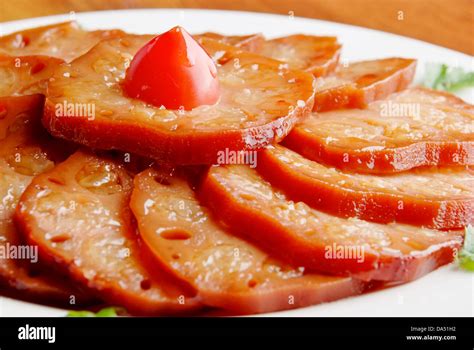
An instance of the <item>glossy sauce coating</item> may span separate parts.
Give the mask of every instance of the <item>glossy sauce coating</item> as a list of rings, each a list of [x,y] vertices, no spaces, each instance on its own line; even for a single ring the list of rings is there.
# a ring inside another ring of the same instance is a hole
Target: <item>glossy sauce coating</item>
[[[461,169],[416,170],[408,172],[384,176],[350,173],[341,171],[307,159],[295,152],[281,146],[278,145],[259,154],[258,167],[260,173],[275,186],[285,191],[292,199],[302,201],[317,209],[343,217],[357,217],[361,219],[383,223],[398,222],[439,229],[461,229],[474,222],[474,175],[471,170]]]
[[[126,70],[135,52],[151,38],[144,36],[129,36],[103,42],[71,64],[63,66],[56,73],[49,85],[43,123],[52,134],[93,147],[108,149],[123,149],[153,158],[181,164],[215,163],[219,152],[227,148],[231,150],[259,149],[272,142],[277,142],[285,137],[300,117],[307,114],[312,107],[313,91],[313,78],[310,74],[285,68],[281,63],[264,57],[241,51],[213,40],[203,39],[202,44],[218,65],[218,75],[221,96],[217,104],[210,106],[200,106],[190,111],[168,110],[151,106],[141,101],[124,96],[121,85]],[[65,100],[70,103],[95,105],[96,114],[93,120],[79,116],[64,118],[55,116],[55,105]]]
[[[105,30],[87,31],[82,29],[76,21],[67,22],[24,30],[0,37],[0,52],[16,57],[34,55],[39,55],[55,57],[63,60],[69,62],[85,53],[100,41],[106,39],[123,36],[124,32],[120,30]]]
[[[368,103],[384,98],[395,92],[403,90],[412,82],[416,68],[416,60],[400,58],[389,58],[377,60],[355,62],[344,65],[340,65],[336,70],[334,74],[316,80],[316,87],[315,102],[313,110],[317,112],[327,111],[344,108],[365,108]]]
[[[199,192],[201,200],[212,208],[214,214],[236,233],[250,239],[276,256],[283,258],[298,266],[326,273],[355,275],[362,278],[391,281],[407,281],[415,279],[444,264],[452,261],[455,250],[461,246],[463,231],[440,231],[399,224],[390,224],[384,225],[365,221],[355,218],[342,218],[330,215],[314,209],[302,202],[291,201],[281,191],[275,189],[254,170],[246,166],[220,166],[211,168],[206,175]]]
[[[457,166],[474,165],[474,107],[451,94],[422,88],[411,88],[395,94],[384,100],[371,103],[367,109],[359,109],[335,111],[311,115],[293,129],[283,143],[287,147],[293,149],[307,158],[345,170],[369,173],[391,173],[405,171],[418,167],[435,166]]]
[[[360,293],[365,286],[362,282],[346,277],[335,277],[305,273],[305,268],[294,268],[271,257],[254,245],[234,236],[216,222],[207,208],[201,205],[186,180],[178,176],[170,176],[150,168],[137,175],[134,181],[135,185],[131,200],[131,207],[137,219],[140,235],[153,253],[171,272],[196,288],[204,303],[241,313],[260,313],[305,306],[337,299]]]
[[[106,158],[100,158],[91,153],[79,151],[51,170],[35,178],[22,195],[16,214],[17,221],[30,242],[39,245],[41,257],[69,272],[72,277],[90,289],[107,302],[124,306],[130,312],[140,314],[152,315],[182,312],[195,309],[198,305],[193,298],[192,291],[182,289],[170,280],[160,269],[153,266],[140,250],[136,231],[128,205],[129,198],[133,186],[132,177],[120,163]]]

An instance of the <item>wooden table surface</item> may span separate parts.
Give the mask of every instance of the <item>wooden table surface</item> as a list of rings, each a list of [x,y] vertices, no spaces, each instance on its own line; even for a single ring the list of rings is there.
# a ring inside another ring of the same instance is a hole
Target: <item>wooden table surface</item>
[[[62,13],[101,10],[133,8],[196,8],[252,11],[285,14],[292,14],[296,16],[309,17],[357,25],[395,33],[419,39],[474,55],[474,0],[0,0],[0,22]]]

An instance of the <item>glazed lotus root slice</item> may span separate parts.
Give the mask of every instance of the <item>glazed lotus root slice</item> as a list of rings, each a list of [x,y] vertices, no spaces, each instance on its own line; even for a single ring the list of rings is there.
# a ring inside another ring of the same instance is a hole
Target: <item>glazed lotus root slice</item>
[[[216,33],[211,32],[207,32],[193,36],[196,40],[200,40],[204,38],[216,40],[224,44],[230,45],[251,52],[257,53],[261,50],[265,40],[262,34],[255,34],[239,36],[233,35],[228,36]]]
[[[41,55],[55,57],[59,58],[67,62],[69,62],[85,53],[101,40],[122,36],[124,32],[120,30],[105,30],[87,31],[82,29],[77,22],[71,21],[51,25],[24,30],[0,37],[0,52],[13,56]]]
[[[313,111],[320,112],[345,108],[365,108],[370,102],[382,99],[393,93],[407,88],[412,81],[416,70],[416,60],[401,58],[389,58],[376,60],[355,62],[347,64],[340,65],[332,75],[316,79],[316,88],[315,101]]]
[[[52,140],[41,126],[40,119],[44,98],[38,94],[29,96],[2,97],[0,102],[6,113],[0,119],[0,246],[3,253],[0,259],[0,284],[8,288],[3,292],[14,297],[43,302],[78,305],[92,301],[90,295],[76,287],[69,279],[51,271],[47,271],[38,259],[37,248],[33,245],[27,245],[22,236],[13,223],[13,217],[19,198],[34,176],[52,168],[57,161],[67,154],[68,147],[59,142]]]
[[[269,40],[265,40],[263,36],[258,34],[247,36],[225,36],[214,33],[205,33],[197,36],[198,39],[203,37],[220,41],[220,42],[238,47],[248,51],[252,52],[281,61],[292,69],[303,70],[313,74],[318,77],[327,75],[333,72],[336,68],[338,64],[341,50],[341,46],[337,41],[337,37],[326,37],[298,34]]]
[[[340,218],[313,209],[304,203],[291,201],[281,192],[271,187],[256,171],[245,166],[211,167],[205,177],[199,192],[200,198],[212,208],[213,212],[236,233],[250,239],[265,249],[297,266],[304,266],[310,270],[339,275],[351,275],[365,279],[402,282],[413,280],[453,260],[454,252],[460,247],[463,237],[463,231],[440,231],[399,224],[377,224],[354,218]]]
[[[38,122],[43,110],[44,100],[44,93],[46,89],[47,80],[51,77],[54,70],[62,61],[55,58],[36,56],[14,57],[0,55],[0,140],[7,136],[7,131],[16,126],[31,119]]]
[[[197,289],[199,295],[206,304],[227,309],[239,313],[259,313],[299,307],[338,299],[359,293],[363,290],[364,284],[348,277],[335,277],[313,274],[306,274],[303,268],[293,268],[272,258],[255,246],[228,233],[214,221],[206,208],[200,205],[188,183],[183,178],[176,176],[168,176],[156,170],[148,169],[136,176],[130,205],[137,220],[141,237],[152,252],[171,272]]]
[[[70,276],[97,293],[100,298],[111,304],[125,307],[131,313],[148,315],[167,314],[188,311],[197,307],[196,301],[192,299],[191,291],[184,290],[173,282],[139,249],[140,245],[128,206],[129,197],[132,190],[132,177],[121,164],[106,158],[100,158],[90,153],[79,151],[50,171],[36,177],[23,194],[16,213],[17,222],[26,234],[29,241],[39,246],[41,256],[52,264],[69,272]]]
[[[64,61],[56,58],[39,56],[11,57],[13,56],[0,55],[0,97],[13,96],[21,96],[45,93],[47,81],[52,75],[55,68]],[[0,110],[0,117],[2,112]]]
[[[282,190],[293,200],[302,201],[315,208],[331,214],[343,217],[357,217],[364,220],[386,223],[397,222],[439,229],[462,229],[470,224],[474,223],[474,172],[464,169],[414,170],[408,172],[386,176],[346,173],[310,160],[282,146],[278,145],[259,154],[258,169],[262,176]]]
[[[53,166],[58,154],[51,149],[51,142],[40,123],[44,97],[40,94],[44,92],[46,80],[50,77],[54,68],[63,61],[57,59],[39,56],[23,57],[14,57],[0,56],[0,204],[0,245],[3,252],[10,252],[30,249],[30,255],[14,258],[9,254],[0,260],[0,284],[6,287],[5,294],[36,301],[65,304],[72,302],[79,304],[90,301],[89,297],[65,278],[50,272],[46,273],[35,255],[35,247],[25,247],[25,243],[13,223],[13,215],[21,193],[31,181],[32,177]]]
[[[419,167],[436,166],[446,166],[453,167],[474,165],[474,107],[451,94],[423,88],[411,88],[383,100],[371,103],[365,110],[342,110],[311,115],[298,125],[293,130],[284,141],[285,145],[309,159],[330,165],[344,170],[378,174],[400,172]]]
[[[384,98],[394,92],[405,89],[413,79],[416,68],[416,61],[412,59],[396,58],[391,58],[367,61],[362,61],[338,65],[341,48],[335,37],[320,37],[299,34],[265,41],[261,49],[258,53],[284,62],[291,68],[304,70],[313,73],[317,78],[314,111],[319,112],[344,108],[363,108],[370,102]]]
[[[326,76],[335,70],[338,64],[342,45],[338,43],[336,37],[311,36],[309,35],[297,34],[265,41],[262,46],[261,50],[256,52],[263,55],[287,63],[291,69],[295,69],[304,70],[313,74],[317,77]]]
[[[128,36],[123,38],[103,41],[85,55],[58,70],[49,85],[43,123],[53,135],[100,149],[118,149],[177,164],[207,164],[216,162],[219,152],[227,149],[232,151],[261,149],[270,143],[282,141],[299,118],[308,113],[312,107],[314,78],[310,74],[281,67],[280,62],[239,50],[210,39],[202,39],[201,43],[217,63],[218,76],[220,87],[220,98],[217,104],[200,106],[189,111],[171,110],[150,106],[139,100],[126,97],[120,86],[133,55],[151,38],[138,36]],[[55,108],[65,102],[69,105],[95,106],[95,118],[90,118],[75,114],[57,115]]]

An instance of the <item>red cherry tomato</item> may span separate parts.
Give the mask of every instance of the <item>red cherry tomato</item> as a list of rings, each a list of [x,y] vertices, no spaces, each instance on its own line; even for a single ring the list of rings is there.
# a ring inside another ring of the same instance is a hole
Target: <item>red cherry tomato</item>
[[[123,85],[125,91],[128,95],[159,107],[163,106],[169,109],[182,109],[189,110],[201,105],[212,105],[219,99],[219,88],[216,65],[207,53],[193,38],[190,34],[180,27],[175,27],[169,31],[154,38],[139,50],[134,57],[126,74]]]

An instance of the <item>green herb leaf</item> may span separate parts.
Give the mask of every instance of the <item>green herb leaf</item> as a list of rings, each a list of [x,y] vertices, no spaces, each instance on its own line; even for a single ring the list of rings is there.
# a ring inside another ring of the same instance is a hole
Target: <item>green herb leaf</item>
[[[464,243],[462,250],[457,254],[457,259],[459,266],[466,270],[474,271],[474,227],[469,225],[466,228]]]
[[[94,313],[90,311],[69,311],[66,317],[117,317],[117,315],[116,311],[114,307],[108,307],[103,309],[102,309],[96,313]]]
[[[109,308],[105,308],[96,313],[96,317],[117,317],[116,309],[113,307],[107,307]]]
[[[426,86],[437,90],[441,90],[453,92],[467,87],[474,87],[474,72],[467,72],[459,67],[450,67],[445,64],[428,63],[426,67],[423,83]]]

